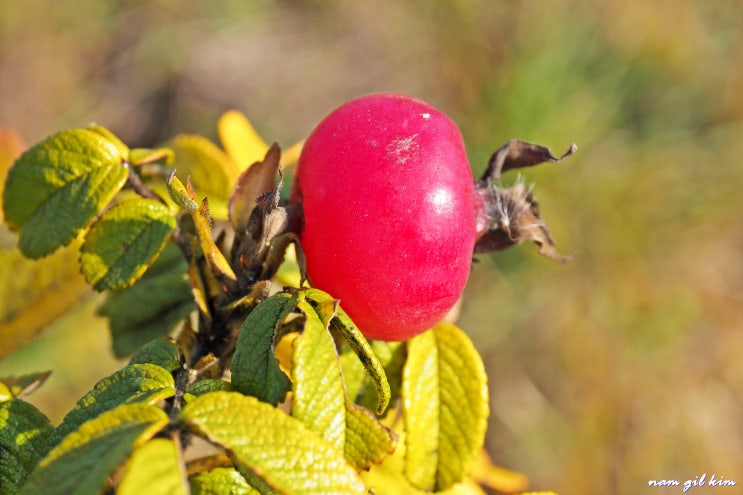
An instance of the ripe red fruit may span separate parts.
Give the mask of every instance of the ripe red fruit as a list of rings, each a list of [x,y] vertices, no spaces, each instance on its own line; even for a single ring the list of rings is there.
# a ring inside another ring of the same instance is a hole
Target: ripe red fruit
[[[361,97],[338,107],[322,121],[306,141],[298,165],[291,201],[302,205],[304,220],[299,238],[307,260],[308,275],[312,285],[341,300],[341,305],[369,339],[404,340],[424,331],[440,321],[461,295],[469,274],[476,234],[475,203],[473,180],[462,137],[455,123],[442,112],[421,101],[407,96],[385,93]]]

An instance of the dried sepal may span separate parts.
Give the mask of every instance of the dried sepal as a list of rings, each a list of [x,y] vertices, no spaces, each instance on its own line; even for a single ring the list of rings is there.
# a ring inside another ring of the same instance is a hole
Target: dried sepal
[[[475,184],[475,190],[481,201],[484,226],[474,248],[474,253],[481,253],[502,250],[528,239],[538,244],[540,254],[561,262],[568,261],[572,256],[564,257],[555,249],[555,243],[546,224],[540,216],[539,205],[534,196],[531,187],[519,180],[511,187],[504,189],[498,186],[497,182],[503,171],[532,166],[545,162],[560,162],[575,152],[578,147],[574,144],[560,157],[554,157],[548,148],[518,140],[510,140],[492,155],[485,173]]]

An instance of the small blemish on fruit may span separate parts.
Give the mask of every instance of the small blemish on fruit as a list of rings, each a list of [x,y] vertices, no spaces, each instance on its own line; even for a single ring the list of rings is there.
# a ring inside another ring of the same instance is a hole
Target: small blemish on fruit
[[[423,113],[421,115],[424,120],[426,120],[430,119],[431,116],[430,113]]]
[[[413,159],[417,156],[420,146],[417,140],[418,135],[417,133],[410,136],[393,140],[387,147],[387,152],[388,154],[396,157],[398,164],[402,165],[406,164],[409,160]]]

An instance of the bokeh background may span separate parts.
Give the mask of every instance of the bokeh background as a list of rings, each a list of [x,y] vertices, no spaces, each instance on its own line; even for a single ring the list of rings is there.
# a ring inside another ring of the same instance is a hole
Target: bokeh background
[[[306,136],[319,120],[341,102],[364,93],[390,89],[413,94],[448,112],[461,127],[476,175],[483,170],[490,153],[508,139],[517,137],[547,145],[559,154],[575,141],[580,151],[566,162],[522,171],[532,184],[561,252],[577,254],[565,266],[540,257],[530,244],[479,259],[472,272],[459,324],[469,332],[484,357],[490,378],[492,412],[487,447],[496,463],[529,475],[534,489],[551,489],[563,494],[681,493],[681,488],[648,488],[649,479],[689,480],[706,473],[738,482],[738,487],[692,488],[693,493],[733,494],[743,486],[743,86],[743,7],[738,0],[530,1],[465,0],[450,2],[377,0],[351,1],[200,1],[0,0],[0,126],[13,128],[30,144],[62,128],[78,127],[94,121],[110,128],[132,147],[153,146],[181,131],[216,137],[215,120],[225,109],[236,108],[246,113],[266,139],[287,146]],[[101,298],[88,295],[74,311],[16,354],[0,360],[0,375],[53,369],[52,379],[30,399],[55,421],[98,379],[122,364],[111,357],[105,323],[93,313]]]

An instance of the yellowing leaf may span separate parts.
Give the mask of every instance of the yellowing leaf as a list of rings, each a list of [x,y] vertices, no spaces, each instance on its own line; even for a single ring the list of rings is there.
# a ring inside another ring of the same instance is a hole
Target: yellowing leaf
[[[379,463],[395,449],[396,435],[381,424],[369,410],[351,403],[346,396],[343,377],[334,341],[328,330],[329,321],[336,315],[338,301],[330,300],[317,304],[315,308],[303,299],[297,303],[297,308],[305,314],[306,319],[303,332],[296,340],[293,347],[293,364],[292,368],[293,388],[292,415],[303,421],[309,428],[328,440],[338,449],[343,449],[346,457],[353,466],[359,469],[367,469],[374,463]]]
[[[294,344],[292,373],[293,383],[293,397],[291,414],[302,421],[310,429],[327,440],[337,449],[342,450],[345,444],[346,414],[346,397],[338,358],[333,340],[328,330],[328,323],[335,313],[333,300],[326,302],[332,306],[322,312],[323,320],[307,301],[300,300],[296,307],[304,313],[306,319],[303,331]]]
[[[107,137],[97,128],[64,131],[50,137],[26,151],[15,163],[9,172],[3,193],[3,205],[6,221],[11,228],[19,231],[19,247],[26,257],[37,258],[42,257],[71,242],[103,209],[123,186],[128,176],[128,169],[124,163],[128,153],[118,139]]]
[[[96,290],[113,289],[120,289],[131,285],[144,273],[149,265],[157,258],[175,227],[175,219],[166,206],[157,201],[149,199],[137,199],[120,203],[108,211],[95,223],[86,237],[82,247],[80,259],[83,274]]]
[[[273,350],[276,343],[276,332],[283,320],[296,307],[296,298],[285,293],[279,293],[264,301],[254,308],[242,324],[231,366],[233,389],[274,405],[281,401],[291,386],[289,379],[280,368]]]
[[[2,199],[5,181],[10,167],[16,158],[21,155],[26,146],[21,136],[12,129],[4,128],[0,128],[0,224],[3,220],[2,205]]]
[[[515,472],[493,465],[486,451],[483,449],[478,457],[472,470],[471,476],[481,484],[493,490],[506,493],[514,493],[521,492],[527,488],[529,484],[529,480],[525,475]]]
[[[53,320],[60,316],[92,294],[90,287],[79,272],[78,249],[76,245],[66,247],[45,258],[38,260],[28,260],[15,246],[17,237],[5,229],[5,225],[0,225],[0,286],[0,358],[28,342],[47,327]]]
[[[197,398],[185,406],[179,418],[192,431],[225,448],[242,474],[257,476],[280,493],[304,495],[336,493],[351,494],[366,494],[366,488],[352,467],[348,465],[342,453],[306,427],[302,422],[269,405],[251,397],[232,392],[214,392]]]
[[[283,151],[280,162],[281,169],[285,169],[296,163],[297,163],[304,145],[304,141],[299,141]]]
[[[175,155],[173,150],[167,148],[153,149],[142,149],[139,148],[130,150],[128,162],[133,166],[141,166],[146,164],[161,163],[169,165],[173,163],[175,159]]]
[[[374,353],[369,343],[346,313],[339,306],[331,322],[332,327],[339,332],[356,354],[366,370],[376,390],[378,399],[376,411],[379,414],[383,413],[389,404],[391,392],[382,364]],[[335,301],[330,295],[317,289],[309,289],[305,291],[307,300],[314,305],[319,313],[319,306]]]
[[[157,438],[149,441],[133,452],[118,488],[117,495],[186,495],[188,491],[185,485],[185,476],[182,470],[177,446],[171,439]]]
[[[197,473],[190,478],[191,490],[191,495],[222,495],[226,494],[235,495],[258,495],[260,492],[250,486],[243,476],[236,470],[232,468],[219,467],[209,471]]]
[[[224,113],[219,119],[217,124],[219,137],[226,152],[234,161],[241,172],[254,163],[262,160],[269,147],[257,132],[245,115],[236,110],[231,110]]]
[[[0,493],[15,493],[22,485],[41,457],[45,454],[46,440],[53,428],[48,419],[37,409],[33,405],[18,399],[0,401]]]
[[[81,425],[79,429],[68,436],[43,459],[36,470],[29,476],[28,481],[21,491],[21,495],[84,495],[102,492],[108,478],[116,468],[124,461],[131,451],[152,437],[168,423],[167,414],[160,408],[147,404],[123,404]]]
[[[344,452],[346,457],[352,465],[359,469],[368,469],[374,464],[381,463],[386,457],[394,452],[397,441],[397,435],[390,429],[381,424],[370,410],[346,401],[346,427]]]
[[[238,167],[232,159],[212,142],[201,136],[184,134],[175,137],[170,146],[175,153],[175,159],[173,166],[179,179],[185,182],[190,175],[195,188],[201,193],[212,199],[219,198],[223,200],[227,199],[239,173]]]
[[[151,364],[135,364],[129,365],[97,383],[94,388],[79,400],[76,405],[65,417],[50,440],[50,445],[54,445],[85,422],[97,417],[105,412],[127,403],[141,403],[151,404],[175,394],[174,382],[170,372],[158,366]]]
[[[452,324],[442,323],[432,329],[408,341],[408,358],[403,371],[402,393],[403,401],[403,414],[406,432],[406,451],[405,474],[413,484],[424,490],[444,490],[461,481],[470,471],[483,445],[489,411],[488,400],[487,379],[481,358],[466,334]]]

